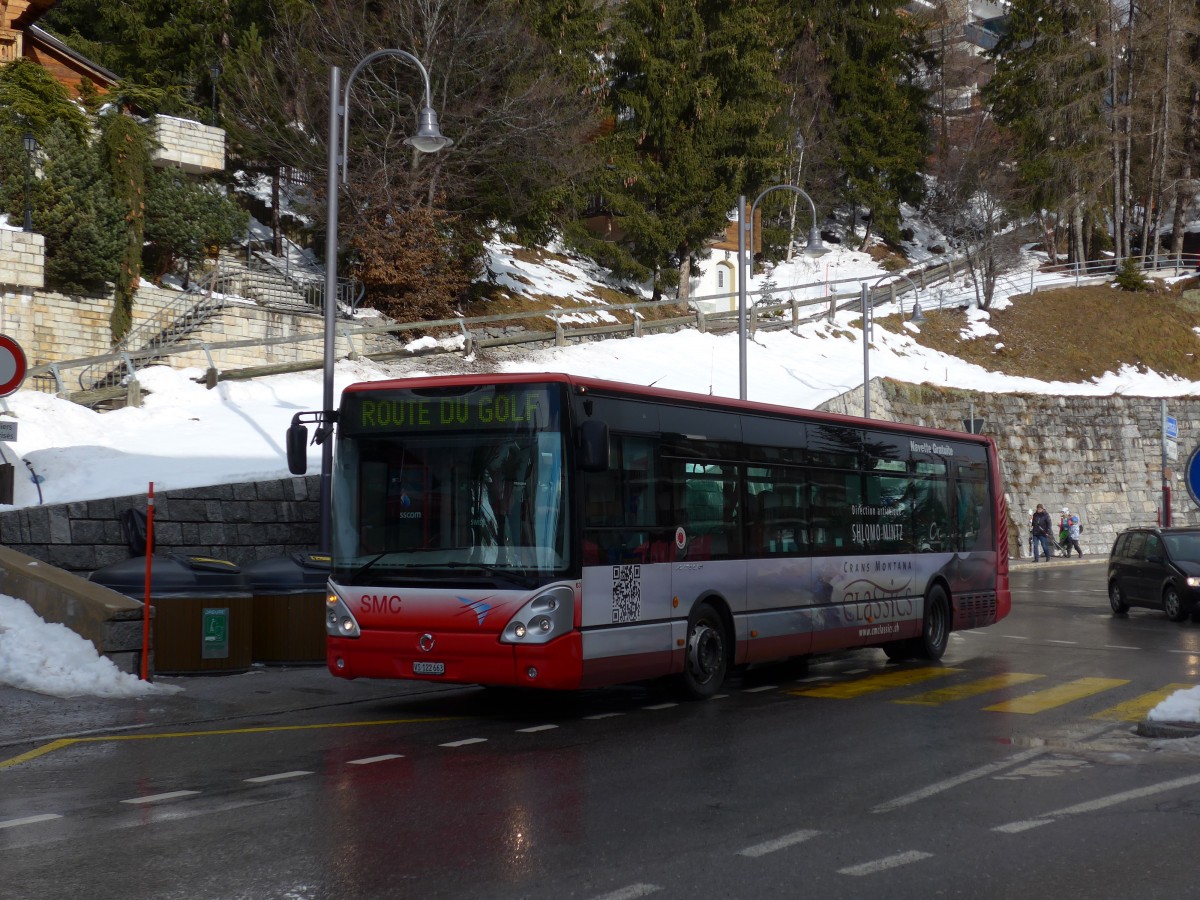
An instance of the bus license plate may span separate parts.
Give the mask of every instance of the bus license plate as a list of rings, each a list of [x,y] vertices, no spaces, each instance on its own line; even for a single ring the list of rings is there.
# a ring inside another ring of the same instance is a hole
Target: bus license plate
[[[443,675],[445,670],[445,664],[442,662],[422,662],[413,662],[413,673],[425,675]]]

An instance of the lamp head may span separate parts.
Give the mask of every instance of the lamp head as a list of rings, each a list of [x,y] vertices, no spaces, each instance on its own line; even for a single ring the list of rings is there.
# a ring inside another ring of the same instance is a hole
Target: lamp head
[[[823,243],[818,229],[814,224],[809,233],[808,243],[804,251],[805,255],[814,258],[820,257],[831,251]]]
[[[215,82],[222,73],[222,68],[219,62],[213,62],[210,67],[210,72],[211,80]]]
[[[27,153],[32,153],[37,150],[38,146],[37,142],[32,133],[27,132],[23,138],[23,145]]]
[[[919,301],[916,301],[909,321],[919,324],[925,321],[925,317],[919,305]]]
[[[416,134],[405,139],[404,143],[423,153],[432,153],[437,152],[453,144],[453,140],[441,134],[436,112],[429,106],[422,108],[419,118],[419,127]]]

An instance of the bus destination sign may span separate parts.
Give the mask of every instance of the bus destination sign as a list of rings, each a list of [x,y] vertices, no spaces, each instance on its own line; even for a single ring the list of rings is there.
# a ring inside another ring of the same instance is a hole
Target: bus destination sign
[[[406,430],[429,431],[527,428],[540,430],[547,427],[552,396],[545,390],[539,389],[500,392],[493,390],[479,391],[451,396],[433,397],[408,394],[398,396],[346,397],[347,414],[342,417],[342,427],[357,432],[368,432],[384,430]]]

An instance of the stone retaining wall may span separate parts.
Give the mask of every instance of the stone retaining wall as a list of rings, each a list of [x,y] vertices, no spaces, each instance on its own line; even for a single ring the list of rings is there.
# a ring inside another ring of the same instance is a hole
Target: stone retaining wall
[[[156,492],[154,522],[155,552],[209,556],[230,560],[240,565],[287,553],[315,550],[319,536],[319,475]],[[119,516],[128,508],[146,511],[146,496],[131,496],[27,508],[0,513],[0,544],[65,570],[82,575],[131,557]]]

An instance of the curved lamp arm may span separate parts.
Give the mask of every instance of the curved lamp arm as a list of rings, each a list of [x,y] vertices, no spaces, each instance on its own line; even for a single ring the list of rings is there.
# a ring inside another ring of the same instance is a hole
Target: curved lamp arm
[[[415,55],[401,49],[383,49],[372,53],[361,59],[347,77],[342,93],[341,106],[342,129],[340,155],[341,180],[344,185],[347,180],[346,166],[348,139],[348,115],[350,92],[354,79],[365,66],[382,57],[397,56],[407,60],[416,66],[423,79],[425,104],[419,114],[417,134],[405,139],[405,143],[424,153],[433,153],[451,145],[453,141],[441,133],[436,112],[432,108],[431,86],[427,70]]]
[[[760,202],[770,193],[777,190],[787,190],[803,196],[809,202],[812,218],[812,226],[809,233],[808,243],[804,251],[805,255],[814,258],[821,256],[829,252],[829,248],[825,247],[821,239],[817,224],[817,215],[814,201],[806,192],[796,186],[780,184],[769,188],[763,191],[752,203],[747,227],[750,239],[747,244],[748,248],[753,248],[752,236],[754,216],[754,212]]]
[[[912,279],[902,273],[894,273],[899,277],[907,281],[914,291],[914,302],[912,314],[912,320],[919,323],[925,321],[919,305],[919,298],[922,288],[912,281]],[[868,289],[868,293],[876,287],[886,278],[894,277],[892,272],[879,277]],[[901,300],[900,305],[900,313],[903,317],[903,304]]]

